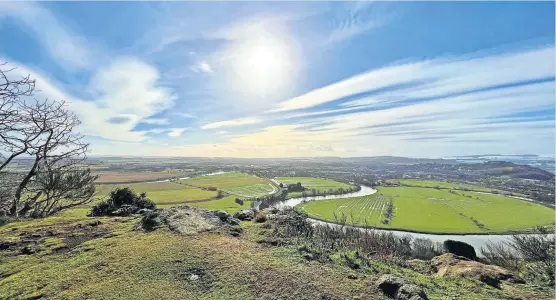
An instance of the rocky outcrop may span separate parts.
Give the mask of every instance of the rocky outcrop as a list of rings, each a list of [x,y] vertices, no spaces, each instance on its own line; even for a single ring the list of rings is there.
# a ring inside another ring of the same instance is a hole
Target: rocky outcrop
[[[255,213],[252,209],[244,209],[246,210],[241,210],[235,213],[234,216],[236,218],[243,221],[250,221],[254,219]]]
[[[424,300],[428,299],[425,293],[419,286],[412,284],[407,283],[402,279],[398,277],[388,274],[382,276],[378,279],[376,283],[379,290],[380,290],[386,295],[392,298],[402,300]]]
[[[448,253],[435,257],[431,261],[431,265],[434,275],[440,277],[463,277],[478,280],[494,287],[498,287],[502,281],[513,283],[524,283],[523,279],[509,271],[499,266],[485,264],[475,261],[470,260],[464,257],[458,256],[451,253]]]
[[[219,227],[239,225],[239,221],[224,211],[211,211],[185,206],[179,206],[166,209],[158,209],[144,214],[140,223],[141,227],[145,230],[150,231],[162,226],[166,226],[171,230],[180,234],[189,235],[211,230]]]

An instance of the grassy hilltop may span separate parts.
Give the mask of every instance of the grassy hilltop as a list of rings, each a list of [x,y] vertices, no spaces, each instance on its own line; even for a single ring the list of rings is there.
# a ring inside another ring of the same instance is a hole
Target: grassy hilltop
[[[305,248],[292,245],[286,240],[278,244],[272,237],[270,223],[241,222],[245,232],[239,237],[231,236],[224,231],[218,230],[184,237],[163,228],[149,233],[134,230],[138,217],[90,218],[67,213],[60,216],[40,220],[16,222],[0,227],[0,240],[26,244],[33,253],[23,254],[20,245],[0,252],[0,299],[293,299],[387,299],[375,288],[374,281],[383,274],[394,274],[423,287],[430,299],[443,299],[457,295],[458,299],[507,299],[519,297],[545,299],[552,297],[549,290],[533,289],[528,286],[520,286],[509,289],[498,289],[474,280],[459,278],[436,278],[427,274],[426,267],[411,267],[391,261],[375,259],[360,267],[353,268],[354,252],[331,252],[329,260],[321,261],[308,258]]]
[[[302,215],[290,212],[294,217],[258,215],[254,221],[243,221],[240,228],[233,231],[221,227],[192,235],[181,235],[164,226],[150,232],[139,230],[140,216],[118,217],[86,217],[91,205],[68,210],[49,218],[16,221],[0,226],[0,299],[325,299],[388,299],[377,287],[376,281],[385,274],[401,277],[407,283],[419,286],[432,299],[549,299],[554,297],[552,289],[546,285],[524,284],[506,284],[496,287],[472,278],[434,276],[431,272],[431,263],[427,260],[411,260],[412,257],[430,258],[438,253],[434,244],[424,243],[426,251],[395,238],[384,236],[357,237],[356,231],[330,232],[309,226]],[[365,220],[369,224],[394,228],[404,228],[458,230],[469,232],[480,229],[468,216],[473,216],[491,230],[508,230],[497,211],[519,215],[507,226],[518,229],[528,228],[533,222],[534,217],[543,218],[554,211],[536,204],[496,195],[420,187],[380,187],[378,193],[371,196],[309,202],[301,206],[310,216],[327,219],[335,212],[343,212]],[[263,195],[276,188],[269,180],[242,173],[235,172],[171,182],[127,184],[138,193],[144,192],[161,208],[186,205],[212,210],[224,210],[231,213],[250,207],[250,196]],[[302,182],[310,187],[325,189],[347,187],[344,183],[314,178],[280,178],[279,181]],[[124,185],[99,185],[99,196],[107,196],[111,190]],[[384,214],[391,202],[393,209],[386,225]],[[434,215],[435,222],[430,222],[430,215]],[[238,196],[246,201],[237,201]]]

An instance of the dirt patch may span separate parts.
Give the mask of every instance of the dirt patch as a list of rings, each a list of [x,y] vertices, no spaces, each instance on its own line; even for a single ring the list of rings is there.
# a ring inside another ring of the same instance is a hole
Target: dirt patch
[[[9,255],[30,255],[40,251],[50,250],[55,254],[68,252],[85,242],[94,239],[102,237],[109,233],[109,229],[98,220],[92,219],[85,222],[62,224],[58,224],[55,226],[47,226],[40,228],[33,228],[33,231],[24,231],[19,234],[19,240],[14,240],[0,241],[0,251],[7,251]]]

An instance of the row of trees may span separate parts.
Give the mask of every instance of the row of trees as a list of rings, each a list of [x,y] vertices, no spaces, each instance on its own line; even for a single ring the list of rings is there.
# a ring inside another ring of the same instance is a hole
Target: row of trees
[[[57,212],[63,209],[90,202],[95,191],[93,183],[96,178],[84,164],[89,145],[76,130],[80,122],[77,116],[67,110],[63,101],[40,100],[34,99],[35,81],[29,77],[18,77],[10,76],[13,69],[8,69],[5,64],[0,64],[0,214],[15,217],[43,217]]]

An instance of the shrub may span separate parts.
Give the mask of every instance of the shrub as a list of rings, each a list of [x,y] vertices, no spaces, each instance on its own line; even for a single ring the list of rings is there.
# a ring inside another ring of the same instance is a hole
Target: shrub
[[[347,218],[343,216],[338,218],[340,225],[323,225],[315,226],[309,221],[303,213],[299,213],[292,209],[287,209],[276,219],[272,219],[273,229],[272,235],[275,238],[309,248],[312,252],[333,254],[338,252],[357,251],[359,259],[363,261],[372,256],[387,259],[403,259],[412,257],[413,253],[411,246],[411,236],[397,236],[390,232],[382,232],[370,229],[362,229],[345,226]],[[440,247],[437,243],[435,247]]]
[[[134,213],[140,209],[155,209],[156,207],[155,203],[151,200],[147,198],[146,193],[142,193],[138,196],[134,191],[128,188],[118,188],[111,192],[109,198],[92,207],[89,216],[118,215],[128,215]]]
[[[8,224],[11,220],[11,218],[7,216],[0,216],[0,226],[2,226]]]
[[[476,255],[475,249],[470,245],[464,242],[451,240],[446,240],[443,244],[446,252],[452,253],[459,256],[465,257],[469,259],[476,260],[477,256]]]
[[[143,229],[147,231],[151,231],[155,229],[161,222],[159,215],[155,212],[147,212],[142,216],[141,221],[141,225]]]
[[[244,205],[244,201],[242,199],[236,198],[235,201],[236,203],[242,206]]]
[[[111,207],[110,201],[108,200],[104,200],[93,206],[89,214],[91,216],[98,216],[107,215]]]
[[[509,269],[515,270],[522,274],[527,281],[534,282],[540,284],[554,286],[555,282],[555,246],[556,238],[555,234],[548,234],[543,229],[537,228],[540,234],[530,235],[514,235],[510,241],[499,243],[488,243],[485,248],[481,249],[481,253],[489,263],[499,265]]]
[[[442,254],[442,244],[434,242],[428,239],[416,238],[412,244],[412,252],[411,256],[420,259],[425,259],[427,260],[439,255]]]

